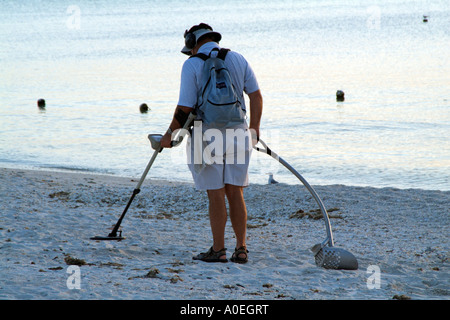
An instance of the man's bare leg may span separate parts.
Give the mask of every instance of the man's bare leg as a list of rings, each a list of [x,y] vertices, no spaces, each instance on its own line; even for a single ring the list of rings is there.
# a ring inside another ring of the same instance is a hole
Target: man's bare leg
[[[247,213],[246,206],[243,194],[243,187],[227,184],[225,187],[225,192],[228,200],[230,212],[230,217],[232,224],[236,237],[236,248],[246,247],[246,241],[247,219]],[[240,254],[238,257],[245,258],[246,254]]]
[[[209,213],[211,229],[213,237],[213,250],[218,251],[225,248],[225,229],[227,218],[227,213],[225,199],[225,188],[214,190],[208,190],[207,192],[209,200]],[[225,259],[226,256],[219,257]]]

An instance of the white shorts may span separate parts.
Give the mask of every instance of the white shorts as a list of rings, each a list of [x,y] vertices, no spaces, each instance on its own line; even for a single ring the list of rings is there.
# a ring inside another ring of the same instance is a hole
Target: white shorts
[[[248,186],[248,170],[252,149],[252,143],[250,131],[246,123],[239,126],[227,129],[214,129],[203,127],[200,121],[200,128],[195,126],[192,133],[187,142],[187,158],[188,166],[192,174],[196,188],[200,190],[214,190],[223,188],[227,184],[244,187]]]

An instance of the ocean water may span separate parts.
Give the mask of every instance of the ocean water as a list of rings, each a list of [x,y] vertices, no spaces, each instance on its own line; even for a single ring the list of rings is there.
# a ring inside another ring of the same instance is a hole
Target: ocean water
[[[392,0],[366,1],[225,1],[218,4],[200,0],[196,1],[40,1],[0,1],[0,166],[7,167],[78,171],[140,177],[153,151],[147,139],[148,133],[163,133],[167,128],[177,102],[181,67],[186,57],[181,52],[184,29],[205,21],[222,34],[221,46],[243,53],[255,71],[264,97],[264,111],[261,127],[262,139],[312,184],[340,184],[362,186],[450,190],[450,1],[396,1]],[[147,178],[192,181],[184,161],[184,144],[180,147],[162,151]],[[250,182],[266,183],[270,171],[279,182],[297,184],[299,180],[266,154],[254,152],[250,169]],[[336,102],[336,90],[345,91],[345,102]],[[151,110],[144,115],[139,112],[140,103],[147,103]],[[35,102],[41,98],[46,100],[46,110],[38,109]],[[428,15],[428,22],[423,22],[423,15]]]

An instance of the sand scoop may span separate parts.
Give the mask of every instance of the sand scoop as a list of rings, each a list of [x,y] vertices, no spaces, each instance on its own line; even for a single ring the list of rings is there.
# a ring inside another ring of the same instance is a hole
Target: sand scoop
[[[253,148],[261,152],[269,155],[278,161],[299,179],[311,194],[317,203],[323,215],[327,236],[325,240],[321,243],[314,245],[311,249],[314,255],[316,265],[328,269],[341,269],[354,270],[358,269],[358,263],[354,255],[348,251],[334,246],[334,242],[329,218],[326,210],[319,196],[310,184],[291,166],[268,147],[263,141],[259,139],[259,143],[265,148],[261,148],[256,146]]]

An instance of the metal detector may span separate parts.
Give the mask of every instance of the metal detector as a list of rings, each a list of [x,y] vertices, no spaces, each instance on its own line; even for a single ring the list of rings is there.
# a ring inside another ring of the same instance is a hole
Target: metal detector
[[[122,221],[130,206],[136,195],[140,192],[140,188],[144,181],[151,167],[157,156],[163,149],[160,142],[162,137],[162,134],[149,134],[148,137],[150,141],[152,149],[155,150],[153,154],[131,196],[124,210],[111,232],[106,236],[97,236],[89,238],[92,240],[111,240],[120,241],[125,239],[122,235],[122,231],[119,229]],[[172,147],[178,146],[182,141],[196,117],[195,113],[190,113],[185,124],[181,130],[179,130],[175,138],[171,143]]]
[[[334,247],[334,243],[329,216],[319,196],[310,184],[291,166],[274,152],[260,139],[258,141],[262,144],[264,148],[253,146],[256,150],[267,154],[277,160],[299,179],[311,194],[317,203],[323,215],[327,236],[323,242],[315,245],[311,248],[315,258],[315,262],[317,266],[329,269],[341,269],[354,270],[358,269],[358,263],[354,255],[348,251],[340,248]]]

